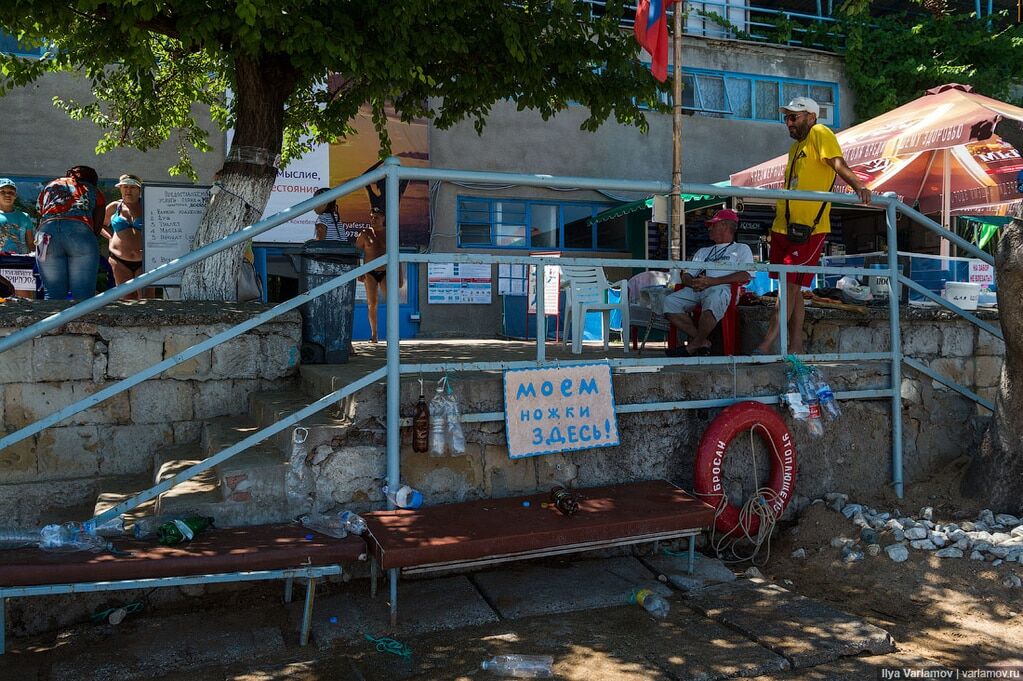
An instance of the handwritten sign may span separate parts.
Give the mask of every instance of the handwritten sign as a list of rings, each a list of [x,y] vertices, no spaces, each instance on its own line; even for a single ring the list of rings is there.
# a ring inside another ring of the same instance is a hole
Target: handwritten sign
[[[551,453],[616,446],[621,443],[615,411],[610,366],[607,362],[572,365],[547,369],[523,369],[506,371],[504,375],[506,430],[510,457],[514,459]]]
[[[979,259],[971,259],[969,263],[969,282],[979,284],[982,288],[987,288],[995,283],[995,275],[994,266],[990,265]]]
[[[209,202],[209,187],[188,185],[162,185],[148,182],[144,189],[144,269],[148,271],[179,258],[191,251],[193,240],[203,214]],[[181,272],[160,280],[159,285],[178,286],[181,281]]]
[[[18,292],[30,292],[34,295],[36,288],[36,280],[32,268],[0,268],[0,275],[8,280]]]

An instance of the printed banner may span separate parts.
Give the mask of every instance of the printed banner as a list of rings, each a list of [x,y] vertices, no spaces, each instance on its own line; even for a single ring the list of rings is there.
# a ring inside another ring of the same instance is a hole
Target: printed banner
[[[551,453],[616,446],[621,443],[615,410],[610,366],[606,361],[542,369],[509,370],[504,373],[504,387],[506,430],[510,458],[514,459]]]
[[[428,268],[428,303],[433,304],[490,304],[492,299],[491,264],[429,263]]]

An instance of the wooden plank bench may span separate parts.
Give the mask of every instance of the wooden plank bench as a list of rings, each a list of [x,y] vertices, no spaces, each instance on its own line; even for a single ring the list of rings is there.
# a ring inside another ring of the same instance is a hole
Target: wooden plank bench
[[[411,574],[443,570],[454,570],[639,543],[684,538],[689,538],[689,568],[691,572],[696,535],[713,524],[715,509],[666,481],[656,480],[573,490],[581,499],[578,513],[571,517],[564,516],[553,507],[543,508],[542,504],[550,499],[544,494],[481,500],[416,509],[371,512],[364,515],[369,531],[372,589],[375,596],[377,566],[389,571],[392,624],[397,620],[397,579],[399,573]]]
[[[354,536],[338,539],[314,533],[297,525],[282,524],[209,530],[186,544],[168,547],[145,541],[117,540],[114,546],[133,555],[96,554],[87,552],[55,553],[42,551],[37,548],[0,551],[0,655],[5,651],[6,603],[8,598],[216,583],[285,579],[285,602],[290,602],[293,579],[307,579],[305,606],[300,633],[301,645],[307,644],[315,590],[315,578],[343,573],[340,565],[366,559],[366,545],[362,538]]]

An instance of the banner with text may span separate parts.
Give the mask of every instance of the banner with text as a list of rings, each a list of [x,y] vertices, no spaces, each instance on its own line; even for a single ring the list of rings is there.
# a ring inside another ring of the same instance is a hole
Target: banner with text
[[[542,369],[527,369],[509,370],[504,373],[504,394],[507,438],[510,457],[514,459],[551,453],[616,446],[621,443],[615,410],[610,366],[606,361]]]

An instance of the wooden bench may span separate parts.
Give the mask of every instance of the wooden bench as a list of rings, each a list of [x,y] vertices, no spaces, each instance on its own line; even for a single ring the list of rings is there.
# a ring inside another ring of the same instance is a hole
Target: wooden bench
[[[552,507],[545,508],[541,505],[549,500],[546,494],[481,500],[409,510],[379,511],[366,514],[371,554],[371,589],[375,596],[377,566],[389,571],[392,624],[397,620],[397,574],[464,569],[501,563],[648,542],[689,538],[689,568],[692,572],[696,535],[713,524],[715,509],[666,481],[657,480],[602,487],[571,490],[581,497],[578,513],[568,518]]]
[[[0,551],[0,655],[5,650],[6,602],[8,598],[216,583],[285,579],[285,602],[290,602],[294,578],[307,579],[305,606],[300,633],[301,645],[307,644],[317,577],[342,574],[341,564],[366,559],[366,545],[362,538],[354,536],[338,539],[314,533],[297,525],[267,525],[261,526],[217,529],[198,535],[192,542],[166,548],[150,541],[114,540],[115,547],[132,555],[97,554],[86,552],[56,553],[43,551],[37,548]]]

